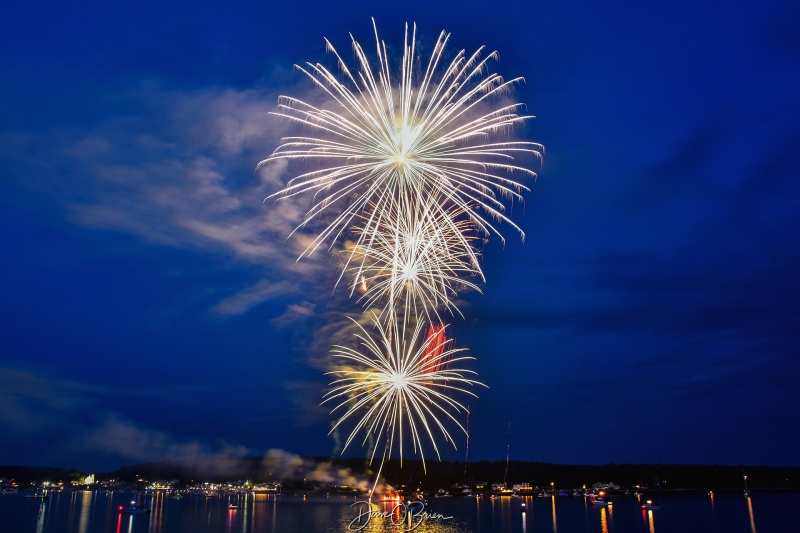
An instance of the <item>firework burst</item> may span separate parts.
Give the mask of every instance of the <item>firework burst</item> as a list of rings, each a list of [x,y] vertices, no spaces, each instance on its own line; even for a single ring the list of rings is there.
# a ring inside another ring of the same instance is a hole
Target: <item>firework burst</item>
[[[533,177],[537,175],[517,160],[521,158],[540,158],[544,148],[537,143],[509,140],[511,131],[533,117],[520,114],[522,104],[506,101],[506,96],[521,78],[506,80],[489,68],[498,55],[481,47],[473,53],[457,52],[448,63],[444,51],[451,35],[441,32],[426,62],[417,53],[416,27],[406,28],[400,68],[390,68],[390,57],[373,21],[376,51],[373,60],[351,35],[356,66],[352,70],[327,39],[327,48],[336,58],[337,74],[318,62],[299,67],[325,95],[328,103],[318,106],[282,95],[276,115],[306,128],[308,135],[287,137],[261,165],[280,160],[312,163],[313,169],[296,174],[284,188],[269,197],[280,199],[308,193],[314,199],[296,233],[314,222],[318,230],[300,257],[309,255],[325,244],[331,249],[344,242],[344,256],[337,285],[345,279],[352,295],[360,291],[360,302],[367,308],[377,308],[370,327],[358,326],[353,347],[335,346],[331,355],[337,363],[331,388],[322,401],[335,404],[331,412],[340,416],[330,431],[354,423],[342,451],[363,433],[362,445],[372,441],[371,458],[381,455],[381,466],[396,448],[402,461],[405,442],[424,459],[423,448],[429,445],[440,458],[437,438],[455,444],[445,424],[452,422],[466,432],[455,416],[467,410],[454,396],[462,393],[474,396],[475,373],[458,366],[470,358],[447,339],[441,314],[460,314],[455,302],[461,290],[480,290],[475,281],[484,281],[478,245],[493,234],[503,239],[498,229],[500,223],[510,224],[524,239],[524,232],[505,215],[505,204],[520,201],[525,188],[514,176]]]
[[[479,261],[479,254],[470,243],[477,240],[472,223],[456,207],[445,213],[438,212],[436,197],[420,202],[416,211],[403,210],[393,201],[386,211],[386,220],[391,220],[394,224],[369,234],[357,244],[345,243],[346,263],[341,276],[349,275],[351,281],[350,293],[361,292],[360,301],[368,308],[380,307],[382,316],[389,319],[397,313],[427,318],[430,322],[441,322],[440,311],[446,309],[452,314],[460,313],[454,301],[460,290],[467,289],[481,290],[471,279],[483,279]],[[363,235],[366,229],[357,222],[354,226],[354,235]]]
[[[444,326],[436,327],[426,336],[421,321],[411,325],[406,322],[386,324],[376,318],[371,329],[367,329],[357,323],[359,348],[335,346],[331,354],[344,366],[328,373],[338,378],[331,383],[332,389],[325,395],[323,403],[338,402],[330,413],[340,413],[340,417],[331,430],[333,432],[348,420],[355,420],[355,424],[344,445],[343,452],[363,430],[364,435],[362,445],[373,441],[372,460],[382,446],[381,463],[390,456],[396,445],[402,461],[404,441],[409,439],[415,453],[419,452],[424,464],[423,442],[429,442],[436,455],[440,456],[435,436],[442,436],[446,442],[453,440],[443,421],[449,419],[465,432],[463,427],[454,415],[466,410],[464,405],[452,397],[454,392],[475,396],[466,386],[483,385],[471,377],[475,372],[457,367],[459,363],[474,358],[460,354],[466,350],[454,348],[444,334]]]
[[[451,204],[469,216],[474,226],[486,234],[494,233],[503,238],[494,225],[495,220],[509,223],[524,236],[523,231],[505,215],[502,199],[521,200],[520,192],[527,187],[506,176],[516,173],[535,177],[535,172],[514,163],[515,156],[532,155],[540,158],[542,146],[532,142],[500,140],[501,134],[533,117],[518,114],[522,103],[496,104],[521,78],[506,81],[497,73],[489,73],[489,61],[498,57],[496,53],[485,54],[483,46],[470,56],[462,49],[446,67],[440,69],[449,34],[441,32],[423,73],[416,64],[416,27],[409,36],[407,25],[399,80],[392,76],[386,46],[375,31],[377,63],[375,69],[361,45],[350,36],[359,69],[353,73],[327,39],[327,49],[336,56],[341,79],[321,64],[307,63],[305,67],[297,66],[334,102],[332,109],[316,107],[299,99],[282,96],[277,115],[305,126],[319,136],[288,137],[262,164],[277,160],[313,160],[318,168],[297,176],[272,197],[287,197],[313,191],[315,201],[300,228],[327,212],[333,215],[303,254],[310,254],[327,240],[331,245],[348,232],[355,219],[363,221],[358,244],[394,224],[384,210],[393,202],[403,211],[414,211],[421,199],[438,198],[440,215],[446,213]]]

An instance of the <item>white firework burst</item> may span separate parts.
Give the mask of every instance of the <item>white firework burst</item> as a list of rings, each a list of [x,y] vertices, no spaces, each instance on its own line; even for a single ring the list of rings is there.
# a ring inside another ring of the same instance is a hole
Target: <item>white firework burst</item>
[[[387,207],[385,220],[391,220],[393,225],[365,235],[365,227],[357,222],[354,226],[354,234],[365,238],[359,240],[360,244],[346,243],[347,261],[342,273],[351,279],[350,293],[361,292],[360,301],[368,308],[381,307],[383,316],[390,319],[399,312],[426,319],[430,322],[441,322],[440,311],[447,309],[451,314],[460,313],[455,303],[459,292],[465,289],[481,290],[472,280],[483,277],[479,264],[479,254],[470,243],[477,240],[472,222],[462,212],[455,209],[442,213],[438,211],[436,197],[419,203],[418,209],[404,211],[394,201]],[[358,222],[368,217],[361,215]]]
[[[501,235],[492,221],[508,222],[524,237],[523,231],[506,216],[503,200],[521,200],[521,191],[527,187],[507,176],[516,173],[536,177],[533,171],[515,163],[515,157],[527,154],[540,157],[543,149],[538,143],[506,140],[500,135],[533,117],[518,114],[522,103],[504,103],[501,97],[523,78],[504,80],[499,74],[489,72],[489,60],[498,58],[496,53],[485,54],[483,46],[469,56],[462,49],[449,64],[441,68],[449,33],[441,32],[423,73],[416,59],[416,26],[409,37],[407,25],[399,76],[393,77],[387,50],[375,29],[377,63],[374,68],[362,46],[351,36],[359,70],[352,71],[327,39],[327,49],[336,56],[341,78],[319,63],[307,63],[305,67],[298,66],[333,102],[332,108],[320,108],[295,98],[282,96],[277,115],[302,125],[319,135],[288,137],[261,165],[277,160],[313,160],[318,168],[294,177],[284,189],[271,196],[281,198],[312,191],[315,199],[301,227],[329,212],[323,228],[303,254],[310,254],[327,240],[331,245],[349,231],[356,218],[362,222],[358,245],[393,224],[384,211],[394,201],[402,211],[416,209],[420,201],[437,197],[442,215],[454,204],[484,233]]]
[[[352,70],[327,39],[327,49],[336,56],[337,74],[318,62],[299,67],[326,96],[326,104],[317,106],[293,97],[281,96],[277,115],[307,129],[308,135],[288,137],[259,166],[275,161],[312,162],[313,168],[295,175],[282,190],[269,197],[280,199],[308,193],[314,199],[296,233],[314,222],[319,228],[300,258],[325,245],[332,249],[344,241],[345,257],[337,284],[346,278],[351,294],[360,289],[365,307],[378,307],[371,329],[358,325],[357,347],[335,346],[331,354],[339,364],[330,374],[336,377],[322,403],[336,402],[332,412],[340,415],[331,431],[353,422],[344,450],[363,432],[363,444],[373,441],[372,459],[382,446],[381,465],[397,449],[402,460],[405,441],[424,459],[423,447],[430,445],[439,458],[438,438],[454,444],[446,424],[453,423],[466,433],[455,416],[467,409],[453,395],[473,395],[474,371],[453,367],[471,358],[445,340],[442,313],[460,314],[455,302],[463,289],[480,290],[475,281],[484,281],[477,243],[493,234],[502,239],[498,224],[509,224],[524,238],[524,232],[505,214],[506,204],[520,201],[526,188],[516,177],[533,178],[537,174],[523,163],[529,157],[540,159],[544,148],[538,143],[513,140],[510,132],[533,117],[521,114],[522,104],[506,100],[507,95],[522,78],[506,80],[489,68],[498,55],[482,47],[470,55],[462,50],[446,61],[445,50],[451,34],[440,33],[429,57],[423,61],[417,52],[416,29],[406,26],[401,63],[395,69],[373,20],[376,49],[372,60],[351,34],[356,66]],[[426,324],[431,324],[428,334],[422,333]]]
[[[345,443],[342,451],[346,450],[359,433],[364,432],[362,446],[370,440],[374,442],[371,458],[374,459],[378,448],[383,447],[382,462],[390,456],[396,444],[401,461],[405,439],[410,440],[415,453],[419,452],[424,464],[423,442],[429,442],[436,455],[440,458],[437,435],[456,445],[445,424],[448,420],[467,433],[454,415],[467,410],[463,404],[451,397],[454,392],[475,396],[466,386],[484,385],[471,377],[477,374],[473,371],[455,367],[460,363],[474,358],[460,354],[466,350],[454,348],[442,335],[423,335],[423,325],[420,321],[411,326],[408,322],[386,324],[376,318],[370,331],[358,324],[359,349],[336,345],[332,351],[333,357],[339,359],[342,366],[328,373],[338,378],[331,383],[332,389],[324,396],[323,403],[338,402],[330,413],[340,413],[340,417],[331,430],[333,432],[348,420],[355,420],[355,424]]]

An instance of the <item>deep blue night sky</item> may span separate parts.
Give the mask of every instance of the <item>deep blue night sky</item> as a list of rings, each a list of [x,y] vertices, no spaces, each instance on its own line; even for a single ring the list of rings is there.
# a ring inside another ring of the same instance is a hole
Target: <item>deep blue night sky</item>
[[[430,46],[442,28],[452,32],[450,48],[471,51],[484,44],[499,51],[498,73],[527,78],[514,94],[537,118],[516,134],[546,146],[544,165],[524,204],[514,206],[513,218],[527,233],[524,244],[507,227],[505,248],[495,239],[486,247],[484,294],[467,295],[463,319],[452,325],[457,344],[470,349],[485,389],[472,404],[470,459],[504,460],[509,441],[512,459],[565,463],[652,462],[800,465],[800,388],[800,237],[800,8],[796,2],[676,2],[504,1],[485,3],[385,3],[156,2],[114,3],[81,0],[50,5],[16,3],[0,20],[0,430],[0,464],[51,465],[101,470],[161,458],[260,455],[275,447],[304,456],[338,454],[335,439],[326,435],[332,419],[318,404],[328,379],[316,365],[336,311],[330,276],[336,264],[325,255],[295,264],[300,242],[285,239],[297,220],[299,204],[263,202],[288,176],[280,165],[254,171],[291,127],[270,116],[280,94],[315,95],[310,83],[291,65],[312,60],[334,65],[322,42],[326,36],[348,57],[349,31],[371,50],[373,15],[386,42],[399,47],[405,21],[416,21],[421,42]],[[463,441],[443,454],[443,459],[463,460]]]

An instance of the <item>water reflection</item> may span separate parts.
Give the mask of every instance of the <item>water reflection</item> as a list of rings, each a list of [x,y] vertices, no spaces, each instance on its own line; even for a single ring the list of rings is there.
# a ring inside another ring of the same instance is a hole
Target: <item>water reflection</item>
[[[93,497],[93,493],[90,491],[83,491],[81,494],[81,508],[79,518],[79,525],[78,529],[79,533],[87,533],[88,529],[91,505]]]
[[[71,527],[73,523],[76,506],[77,496],[77,492],[71,492],[70,495],[69,508],[68,506],[69,511],[67,523],[69,524],[69,527]]]
[[[228,533],[232,533],[233,531],[234,526],[235,516],[237,512],[237,509],[228,509],[228,513],[227,528]]]
[[[754,519],[754,515],[753,511],[752,500],[750,496],[749,495],[746,497],[747,501],[748,509],[751,531],[751,533],[756,533],[756,527]]]
[[[250,499],[245,495],[241,502],[239,502],[239,505],[242,509],[242,527],[241,529],[242,533],[245,533],[247,530],[248,519],[252,509],[252,505]]]
[[[590,522],[589,517],[589,499],[586,497],[583,498],[584,510],[584,518],[585,528],[588,532],[589,530],[589,526]]]
[[[180,500],[166,493],[138,496],[151,511],[150,515],[128,515],[119,513],[119,506],[128,504],[133,496],[130,492],[104,493],[104,491],[55,494],[45,501],[22,500],[22,495],[0,495],[0,531],[38,533],[281,533],[295,531],[330,533],[352,533],[349,525],[358,513],[352,497],[323,496],[302,501],[302,496],[243,495],[229,499],[238,505],[235,510],[228,510],[228,496],[209,498],[186,495]],[[440,513],[453,519],[425,519],[413,530],[419,533],[466,533],[470,531],[505,533],[656,533],[682,533],[686,531],[731,531],[757,533],[753,498],[758,500],[762,533],[766,531],[797,531],[797,495],[757,495],[751,498],[716,493],[712,494],[675,496],[665,502],[666,511],[652,511],[637,505],[635,497],[619,498],[614,506],[600,507],[579,498],[503,498],[431,500],[425,511]],[[404,533],[408,530],[407,517],[395,509],[396,502],[368,507],[379,511],[363,531],[367,533]],[[783,528],[775,529],[773,523],[780,523]],[[658,514],[658,529],[654,523]],[[716,507],[721,510],[716,518]]]
[[[161,533],[163,521],[165,500],[165,494],[162,492],[157,492],[152,496],[150,504],[151,513],[150,518],[150,533]]]
[[[654,514],[653,509],[646,509],[643,505],[641,510],[643,523],[645,527],[649,533],[655,533]]]
[[[609,501],[607,507],[608,515],[608,526],[611,531],[613,531],[614,527],[613,520],[614,514],[614,510],[613,501]]]
[[[122,533],[122,531],[128,531],[126,532],[131,533],[133,529],[133,515],[128,515],[123,518],[123,514],[119,512],[118,516],[117,525],[115,532],[118,533]],[[123,525],[123,520],[128,523]],[[126,528],[123,530],[123,526]]]
[[[512,517],[512,498],[508,496],[503,496],[500,498],[501,512],[501,524],[503,524],[503,529],[506,531],[510,531],[512,527],[514,521]],[[436,525],[441,526],[441,523],[437,522],[436,521]]]
[[[600,510],[600,515],[601,533],[609,533],[607,511],[606,507],[602,507]]]
[[[277,531],[277,499],[276,495],[271,497],[272,517],[272,531]]]
[[[715,502],[715,496],[713,491],[710,491],[709,493],[711,505],[712,516],[712,520],[714,527],[715,530],[716,528],[716,523]]]
[[[243,522],[242,531],[276,531],[277,509],[277,497],[272,495],[264,494],[253,494],[245,497],[245,506],[243,516]],[[271,529],[267,528],[267,517],[271,518]],[[252,528],[247,528],[248,521],[252,524]]]
[[[38,511],[37,520],[36,533],[43,533],[44,524],[46,511],[46,504],[44,500],[42,500]]]

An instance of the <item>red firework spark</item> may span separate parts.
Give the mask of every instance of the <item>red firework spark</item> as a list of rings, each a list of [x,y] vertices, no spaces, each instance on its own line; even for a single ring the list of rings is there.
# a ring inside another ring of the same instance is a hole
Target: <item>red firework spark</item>
[[[439,325],[430,325],[427,332],[426,339],[427,345],[423,352],[422,360],[424,365],[429,368],[428,372],[434,372],[439,371],[445,362],[443,356],[446,346],[449,341],[446,336],[445,331],[445,326],[441,324]]]

